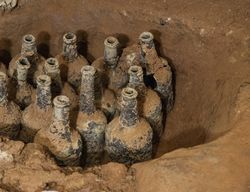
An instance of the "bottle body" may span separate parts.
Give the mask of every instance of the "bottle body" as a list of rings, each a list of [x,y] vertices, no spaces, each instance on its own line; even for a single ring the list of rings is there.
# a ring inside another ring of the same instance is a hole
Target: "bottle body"
[[[24,36],[22,42],[22,46],[21,53],[20,53],[13,57],[9,64],[8,73],[9,76],[14,79],[17,79],[17,68],[16,64],[17,60],[21,57],[26,57],[29,61],[31,65],[31,67],[30,67],[27,79],[30,84],[36,84],[36,80],[37,76],[41,74],[42,67],[45,60],[42,56],[37,53],[35,37],[32,35],[29,34]]]
[[[31,67],[30,63],[27,58],[23,57],[20,57],[17,61],[16,66],[17,64],[17,86],[15,98],[15,102],[19,105],[22,110],[24,109],[31,104],[32,100],[32,95],[34,90],[32,86],[27,82],[28,74],[30,67]]]
[[[76,44],[77,38],[75,34],[70,32],[66,33],[63,37],[63,52],[57,56],[55,57],[58,59],[60,66],[61,76],[63,81],[68,81],[71,86],[77,91],[79,91],[80,86],[81,82],[81,69],[84,65],[88,65],[88,61],[82,56],[78,54],[77,50],[77,46]]]
[[[127,83],[128,82],[128,78],[127,71],[124,71],[121,67],[117,65],[119,61],[118,50],[119,43],[117,39],[114,37],[107,37],[104,42],[104,57],[102,57],[94,61],[92,64],[98,71],[98,73],[100,76],[100,80],[104,87],[108,88],[116,93],[119,89],[124,87]]]
[[[124,88],[122,91],[121,107],[122,106],[121,112],[119,117],[115,117],[108,125],[105,135],[105,143],[106,149],[111,160],[116,161],[121,163],[130,164],[150,159],[152,155],[152,140],[153,134],[152,129],[149,124],[145,119],[139,117],[137,106],[137,99],[136,101],[137,93],[135,89],[129,88]]]
[[[78,113],[77,120],[77,124],[76,128],[81,135],[82,137],[84,154],[86,154],[84,157],[85,163],[88,165],[92,165],[96,164],[101,163],[104,151],[104,145],[105,141],[104,138],[107,121],[105,116],[101,111],[97,110],[97,111],[90,115],[80,112]]]
[[[78,97],[75,91],[72,87],[68,82],[63,82],[61,79],[61,73],[58,60],[55,58],[49,58],[45,61],[44,68],[44,73],[49,76],[50,76],[51,80],[51,85],[52,99],[59,95],[63,95],[67,96],[70,100],[71,103],[70,108],[73,110],[77,109],[79,101]]]
[[[159,139],[163,131],[163,119],[162,104],[161,99],[155,91],[151,89],[146,87],[144,83],[144,79],[143,76],[144,76],[142,67],[138,66],[134,65],[136,66],[131,66],[128,71],[129,77],[129,82],[127,86],[131,88],[134,88],[138,93],[138,106],[140,115],[144,117],[150,124],[154,132],[154,137],[157,141]]]
[[[68,97],[61,95],[54,98],[53,103],[54,103],[53,120],[52,124],[49,127],[39,130],[35,137],[34,141],[46,147],[54,156],[60,165],[68,165],[72,166],[79,165],[81,160],[82,150],[82,141],[80,135],[74,130],[70,128],[69,121],[69,108],[70,102]]]
[[[104,136],[107,123],[106,117],[102,111],[96,109],[95,102],[95,77],[96,69],[92,66],[84,66],[81,71],[82,73],[82,78],[80,96],[80,110],[78,114],[77,120],[77,124],[76,128],[82,137],[85,155],[85,161],[87,165],[96,164],[101,162],[104,150]]]
[[[0,73],[0,120],[0,135],[3,136],[9,137],[11,139],[16,139],[18,135],[20,130],[21,112],[19,107],[13,102],[9,102],[7,98],[8,97],[7,88],[7,76],[5,73],[1,72]]]
[[[36,134],[39,130],[44,129],[50,125],[52,121],[52,111],[53,113],[51,102],[51,80],[49,76],[45,75],[41,75],[37,77],[37,78],[36,101],[34,102],[25,109],[22,114],[22,130],[21,130],[19,138],[23,141],[27,143],[29,142],[33,142],[34,138]]]

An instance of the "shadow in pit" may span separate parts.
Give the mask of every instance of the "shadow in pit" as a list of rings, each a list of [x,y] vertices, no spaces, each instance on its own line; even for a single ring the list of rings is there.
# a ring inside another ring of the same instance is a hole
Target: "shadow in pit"
[[[179,148],[186,148],[196,146],[202,144],[204,144],[206,140],[206,130],[202,127],[199,126],[193,129],[184,131],[170,139],[165,138],[167,139],[162,138],[158,146],[157,151],[155,155],[155,159],[156,158],[164,154]]]
[[[48,58],[53,56],[50,53],[50,43],[51,37],[49,33],[45,31],[42,31],[38,34],[37,39],[37,49],[38,53],[44,57],[44,58]]]
[[[0,60],[6,67],[7,68],[8,68],[9,62],[10,62],[12,58],[11,55],[11,51],[12,43],[10,39],[6,38],[2,38],[1,40],[0,38]]]
[[[86,31],[82,30],[78,30],[76,31],[77,41],[77,50],[79,54],[83,56],[91,63],[95,60],[94,56],[89,53],[88,48],[88,33]]]

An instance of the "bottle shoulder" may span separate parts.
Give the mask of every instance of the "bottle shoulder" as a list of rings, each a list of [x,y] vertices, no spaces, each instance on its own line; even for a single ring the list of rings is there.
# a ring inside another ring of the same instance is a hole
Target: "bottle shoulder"
[[[144,118],[140,118],[138,122],[133,126],[129,127],[123,127],[119,122],[119,117],[116,117],[109,123],[107,127],[106,136],[109,140],[114,140],[112,141],[118,140],[123,143],[129,148],[134,148],[135,144],[138,148],[145,146],[148,142],[151,142],[153,134],[152,128],[149,124]]]
[[[106,116],[104,114],[101,110],[96,110],[93,114],[89,115],[80,111],[79,112],[77,118],[77,126],[78,128],[83,127],[88,127],[92,122],[93,126],[96,125],[105,125],[106,127],[107,121]]]

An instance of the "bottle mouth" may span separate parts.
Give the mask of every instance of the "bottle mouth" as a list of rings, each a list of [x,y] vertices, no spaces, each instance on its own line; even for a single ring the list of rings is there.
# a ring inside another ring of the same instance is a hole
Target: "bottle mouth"
[[[7,76],[4,72],[0,72],[0,81],[3,82],[1,81],[6,81],[7,77]]]
[[[123,89],[122,92],[122,97],[126,99],[135,99],[136,98],[138,94],[136,90],[132,88],[127,87]]]
[[[76,43],[77,38],[75,34],[71,32],[67,32],[69,33],[64,34],[63,39],[66,44],[71,44]]]
[[[26,43],[31,44],[35,43],[35,37],[33,36],[34,35],[28,34],[23,37],[23,41]]]
[[[128,73],[131,74],[138,75],[136,76],[141,75],[143,74],[143,72],[142,67],[138,66],[131,66],[129,69]]]
[[[51,69],[58,69],[59,67],[59,63],[57,59],[55,58],[51,58],[53,57],[49,58],[46,60],[46,68]]]
[[[117,48],[119,44],[119,43],[118,39],[112,36],[110,36],[106,38],[104,42],[104,45],[111,48]]]
[[[30,67],[30,63],[26,57],[20,57],[17,61],[17,66],[19,69],[23,69],[23,70],[31,68]]]
[[[153,41],[154,37],[152,33],[150,32],[144,32],[140,34],[139,38],[141,42],[146,43],[151,43]]]
[[[88,75],[94,76],[96,72],[96,70],[93,66],[87,65],[86,65],[82,67],[81,71],[82,75],[85,75],[83,76]]]
[[[70,101],[68,97],[64,95],[58,95],[60,96],[56,96],[53,101],[54,106],[59,108],[63,108],[71,106],[70,105]]]
[[[51,84],[51,78],[47,75],[39,75],[37,78],[37,84],[39,85],[46,86],[50,86]]]

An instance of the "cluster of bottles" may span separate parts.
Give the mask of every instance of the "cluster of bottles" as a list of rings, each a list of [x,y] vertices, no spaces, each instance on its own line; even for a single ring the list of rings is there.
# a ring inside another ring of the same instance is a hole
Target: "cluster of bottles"
[[[154,46],[153,35],[149,32],[143,32],[139,38],[139,43],[126,48],[119,58],[119,41],[114,37],[108,37],[104,42],[104,56],[96,60],[90,65],[86,59],[77,53],[77,36],[73,33],[66,33],[63,37],[63,52],[56,57],[46,59],[37,53],[35,37],[31,35],[24,35],[22,43],[21,53],[13,58],[7,70],[1,63],[0,72],[0,135],[27,142],[35,142],[45,146],[61,165],[78,165],[84,158],[86,164],[96,164],[101,162],[105,151],[111,160],[127,164],[150,159],[152,154],[153,135],[159,138],[163,129],[162,119],[164,110],[168,111],[172,101],[172,73],[166,60],[158,56]],[[145,84],[147,78],[154,78],[155,85],[152,89]],[[166,109],[162,106],[165,101]]]

